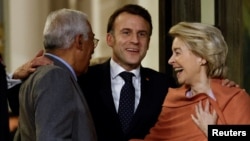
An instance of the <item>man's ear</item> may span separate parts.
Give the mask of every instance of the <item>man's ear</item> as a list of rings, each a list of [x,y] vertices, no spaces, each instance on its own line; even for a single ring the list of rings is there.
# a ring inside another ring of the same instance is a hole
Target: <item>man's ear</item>
[[[84,42],[84,38],[82,34],[80,34],[75,37],[75,42],[77,46],[77,48],[82,49],[83,44]]]
[[[108,45],[108,46],[112,47],[114,43],[114,38],[112,34],[111,33],[107,33],[106,36],[106,41]]]

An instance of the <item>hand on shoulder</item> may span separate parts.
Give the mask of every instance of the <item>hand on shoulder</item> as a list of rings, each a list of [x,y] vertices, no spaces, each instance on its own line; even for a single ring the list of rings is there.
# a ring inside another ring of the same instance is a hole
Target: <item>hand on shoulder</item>
[[[53,63],[53,61],[52,61],[46,57],[44,55],[44,50],[40,50],[33,59],[24,64],[18,68],[17,68],[13,74],[13,79],[24,79],[28,77],[31,73],[35,72],[37,67],[44,65],[54,64]]]

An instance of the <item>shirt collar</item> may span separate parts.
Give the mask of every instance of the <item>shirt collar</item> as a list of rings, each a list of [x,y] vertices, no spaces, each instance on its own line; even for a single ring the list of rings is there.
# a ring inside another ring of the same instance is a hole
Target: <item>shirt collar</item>
[[[111,76],[112,78],[113,79],[118,76],[121,72],[125,71],[127,71],[123,68],[111,58],[110,63]],[[128,71],[132,73],[136,76],[134,77],[139,77],[140,71],[140,66],[137,67],[137,68],[130,71]]]
[[[49,53],[44,53],[49,56],[50,56],[64,64],[70,71],[75,79],[76,81],[77,79],[77,77],[74,70],[73,69],[68,63],[61,58],[53,54]]]

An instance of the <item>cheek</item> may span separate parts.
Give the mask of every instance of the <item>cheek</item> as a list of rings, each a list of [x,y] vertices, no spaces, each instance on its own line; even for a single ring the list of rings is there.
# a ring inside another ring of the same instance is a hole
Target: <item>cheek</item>
[[[84,56],[86,57],[91,56],[94,50],[95,49],[91,46],[87,47],[84,51]]]
[[[196,73],[199,72],[201,65],[200,67],[199,61],[196,60],[198,59],[193,59],[195,58],[184,61],[187,63],[185,64],[184,65],[186,66],[187,70],[192,70],[190,71]]]
[[[149,40],[148,39],[144,39],[140,41],[140,42],[145,49],[148,50],[149,48]]]
[[[84,65],[88,64],[86,63],[89,62],[89,58],[87,53],[83,53],[80,59],[79,58],[79,62],[83,65],[82,67],[84,67]]]
[[[182,60],[186,60],[181,58],[183,57],[174,57],[175,62],[178,64],[182,64],[184,61],[185,63],[185,61]],[[187,62],[188,62],[187,60],[186,63]]]
[[[144,49],[141,49],[140,53],[143,59],[145,57],[147,53],[147,49],[146,48],[142,48]]]
[[[147,51],[149,48],[149,44],[148,43],[144,41],[144,42],[139,43],[141,44],[140,47],[141,45],[141,49],[143,53],[147,52]]]

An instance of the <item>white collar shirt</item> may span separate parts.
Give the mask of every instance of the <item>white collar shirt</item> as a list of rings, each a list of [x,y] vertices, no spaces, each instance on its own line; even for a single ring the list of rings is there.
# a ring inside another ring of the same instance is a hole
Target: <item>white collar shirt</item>
[[[122,72],[126,70],[123,68],[112,59],[111,59],[110,63],[111,85],[112,94],[116,110],[118,113],[119,101],[120,97],[120,93],[121,89],[125,82],[119,75]],[[136,69],[129,71],[135,75],[133,78],[133,85],[135,89],[135,110],[137,109],[141,95],[141,82],[140,71],[140,67],[136,68]]]

